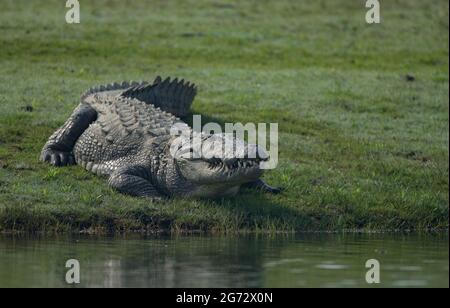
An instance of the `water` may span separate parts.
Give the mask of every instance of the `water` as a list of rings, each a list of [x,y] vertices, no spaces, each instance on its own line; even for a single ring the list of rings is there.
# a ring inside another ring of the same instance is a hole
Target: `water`
[[[404,235],[379,235],[345,234],[335,235],[248,236],[242,237],[206,236],[155,237],[133,236],[109,238],[95,237],[45,237],[37,238],[10,236],[0,236],[0,287],[65,287],[66,263],[67,259],[77,259],[81,266],[81,287],[375,287],[366,283],[366,271],[365,264],[368,259],[376,259],[380,262],[381,287],[449,287],[449,273],[448,234],[420,236]]]

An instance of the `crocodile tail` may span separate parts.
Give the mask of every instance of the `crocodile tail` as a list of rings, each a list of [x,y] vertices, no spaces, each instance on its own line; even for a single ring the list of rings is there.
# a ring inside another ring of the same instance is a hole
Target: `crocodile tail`
[[[121,95],[125,97],[137,99],[160,108],[162,110],[170,113],[178,117],[183,117],[187,115],[197,92],[197,87],[189,82],[185,82],[182,78],[179,82],[177,77],[171,81],[170,77],[163,81],[159,75],[152,84],[142,84],[136,85],[124,91]]]

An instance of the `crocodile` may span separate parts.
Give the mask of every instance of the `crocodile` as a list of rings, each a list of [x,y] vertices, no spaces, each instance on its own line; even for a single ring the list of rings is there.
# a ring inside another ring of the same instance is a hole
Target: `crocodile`
[[[115,83],[90,88],[82,96],[79,104],[64,124],[51,135],[41,151],[40,160],[57,167],[78,164],[96,175],[107,177],[110,186],[123,194],[159,200],[169,197],[195,197],[216,198],[236,195],[241,186],[271,193],[280,193],[281,189],[266,184],[261,178],[263,171],[260,167],[260,163],[269,160],[268,154],[255,145],[249,145],[234,136],[233,146],[242,150],[243,155],[238,157],[227,151],[220,157],[214,154],[230,137],[223,134],[208,134],[195,131],[180,119],[187,116],[197,91],[197,85],[183,80],[158,77],[152,82],[129,82]],[[175,127],[182,128],[190,137],[182,139],[170,131]],[[202,142],[201,151],[192,142],[195,137]]]

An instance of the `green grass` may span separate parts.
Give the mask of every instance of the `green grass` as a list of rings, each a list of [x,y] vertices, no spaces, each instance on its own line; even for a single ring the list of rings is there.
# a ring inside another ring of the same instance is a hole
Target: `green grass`
[[[81,1],[81,25],[66,25],[64,1],[2,1],[0,7],[0,231],[43,231],[56,232],[88,230],[95,231],[175,231],[198,230],[215,232],[320,230],[329,231],[348,229],[383,230],[414,230],[449,229],[449,104],[449,46],[448,1],[392,0],[382,2],[382,24],[366,25],[364,1],[195,1]],[[92,175],[78,166],[56,169],[38,162],[39,153],[48,136],[65,121],[78,102],[80,94],[91,85],[124,80],[153,79],[157,74],[183,77],[198,83],[199,93],[193,106],[194,112],[221,122],[279,122],[280,166],[264,175],[269,183],[286,188],[282,195],[276,196],[246,192],[235,198],[221,201],[175,200],[159,203],[123,196],[111,190],[104,179]],[[414,82],[405,80],[408,73],[416,77]]]

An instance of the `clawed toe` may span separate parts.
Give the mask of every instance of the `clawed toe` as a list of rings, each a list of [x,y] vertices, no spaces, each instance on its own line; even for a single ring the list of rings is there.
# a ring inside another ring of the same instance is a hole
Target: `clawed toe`
[[[274,187],[270,189],[269,192],[273,194],[278,194],[282,193],[284,189],[280,187]]]
[[[67,152],[63,152],[50,149],[44,149],[40,157],[41,161],[46,162],[54,166],[59,167],[70,165],[74,165],[75,164],[75,160],[72,153]]]

